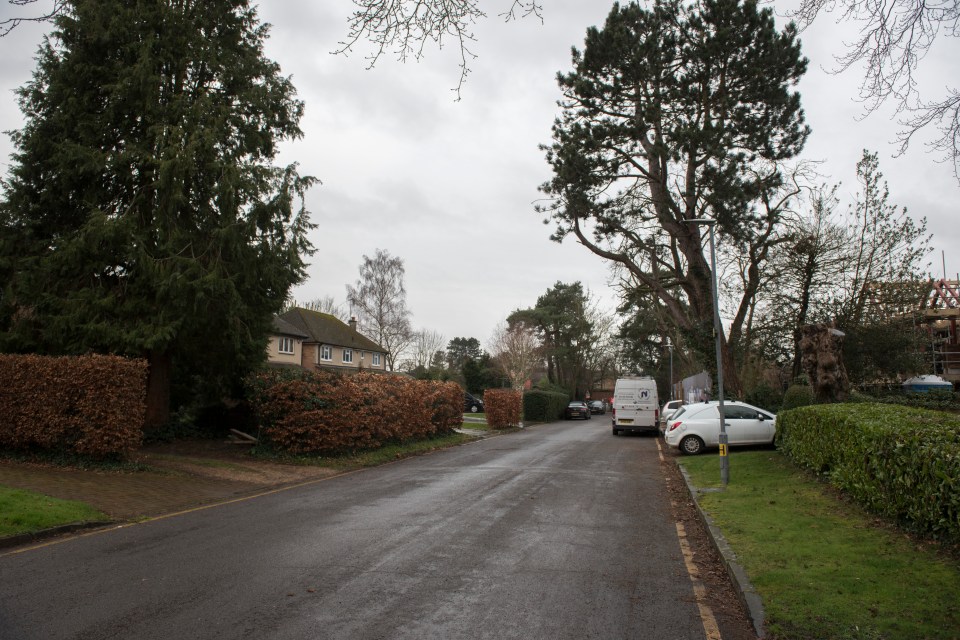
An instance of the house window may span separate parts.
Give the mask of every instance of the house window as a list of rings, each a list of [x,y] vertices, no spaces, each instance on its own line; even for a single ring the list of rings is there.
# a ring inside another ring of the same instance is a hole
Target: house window
[[[381,364],[381,354],[379,353],[373,353],[372,356],[372,365],[375,366],[380,366]]]
[[[353,351],[350,349],[343,349],[343,357],[342,359],[343,363],[353,363]]]
[[[286,354],[294,354],[294,339],[287,337],[279,337],[279,353]]]
[[[326,345],[322,345],[320,349],[320,359],[326,361],[332,361],[332,348]]]

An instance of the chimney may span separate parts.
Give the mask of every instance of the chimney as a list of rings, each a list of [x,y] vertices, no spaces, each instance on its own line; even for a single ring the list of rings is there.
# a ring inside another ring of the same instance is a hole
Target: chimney
[[[352,316],[350,319],[348,324],[353,331],[357,331],[357,320],[356,316]]]

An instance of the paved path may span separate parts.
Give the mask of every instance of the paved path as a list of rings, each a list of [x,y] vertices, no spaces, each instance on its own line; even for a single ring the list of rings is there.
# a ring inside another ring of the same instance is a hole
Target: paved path
[[[704,628],[684,562],[653,438],[611,438],[605,421],[544,426],[251,499],[0,555],[0,639],[117,638],[332,638],[514,638],[554,640],[592,638],[705,638]]]

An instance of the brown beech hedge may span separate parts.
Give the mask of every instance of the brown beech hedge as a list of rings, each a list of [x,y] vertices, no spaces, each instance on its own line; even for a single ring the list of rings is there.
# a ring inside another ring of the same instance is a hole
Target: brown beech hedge
[[[0,354],[0,448],[15,451],[41,451],[77,455],[94,459],[123,458],[141,445],[146,395],[147,361],[102,355],[63,357]]]
[[[462,424],[463,393],[457,383],[415,380],[404,376],[376,373],[341,374],[323,371],[308,372],[285,369],[261,371],[247,381],[248,395],[259,422],[261,439],[269,447],[295,454],[332,454],[379,447],[388,443],[450,433]]]
[[[519,425],[522,418],[522,397],[519,392],[508,389],[489,389],[484,392],[485,413],[488,425],[495,429],[502,429]]]

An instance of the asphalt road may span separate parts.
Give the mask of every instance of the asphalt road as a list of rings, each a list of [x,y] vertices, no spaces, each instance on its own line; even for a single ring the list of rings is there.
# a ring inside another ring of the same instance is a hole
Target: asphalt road
[[[375,639],[597,639],[640,638],[681,640],[705,637],[659,465],[656,441],[653,437],[612,437],[607,418],[546,425],[258,497],[0,555],[0,636],[3,640],[106,639]]]

